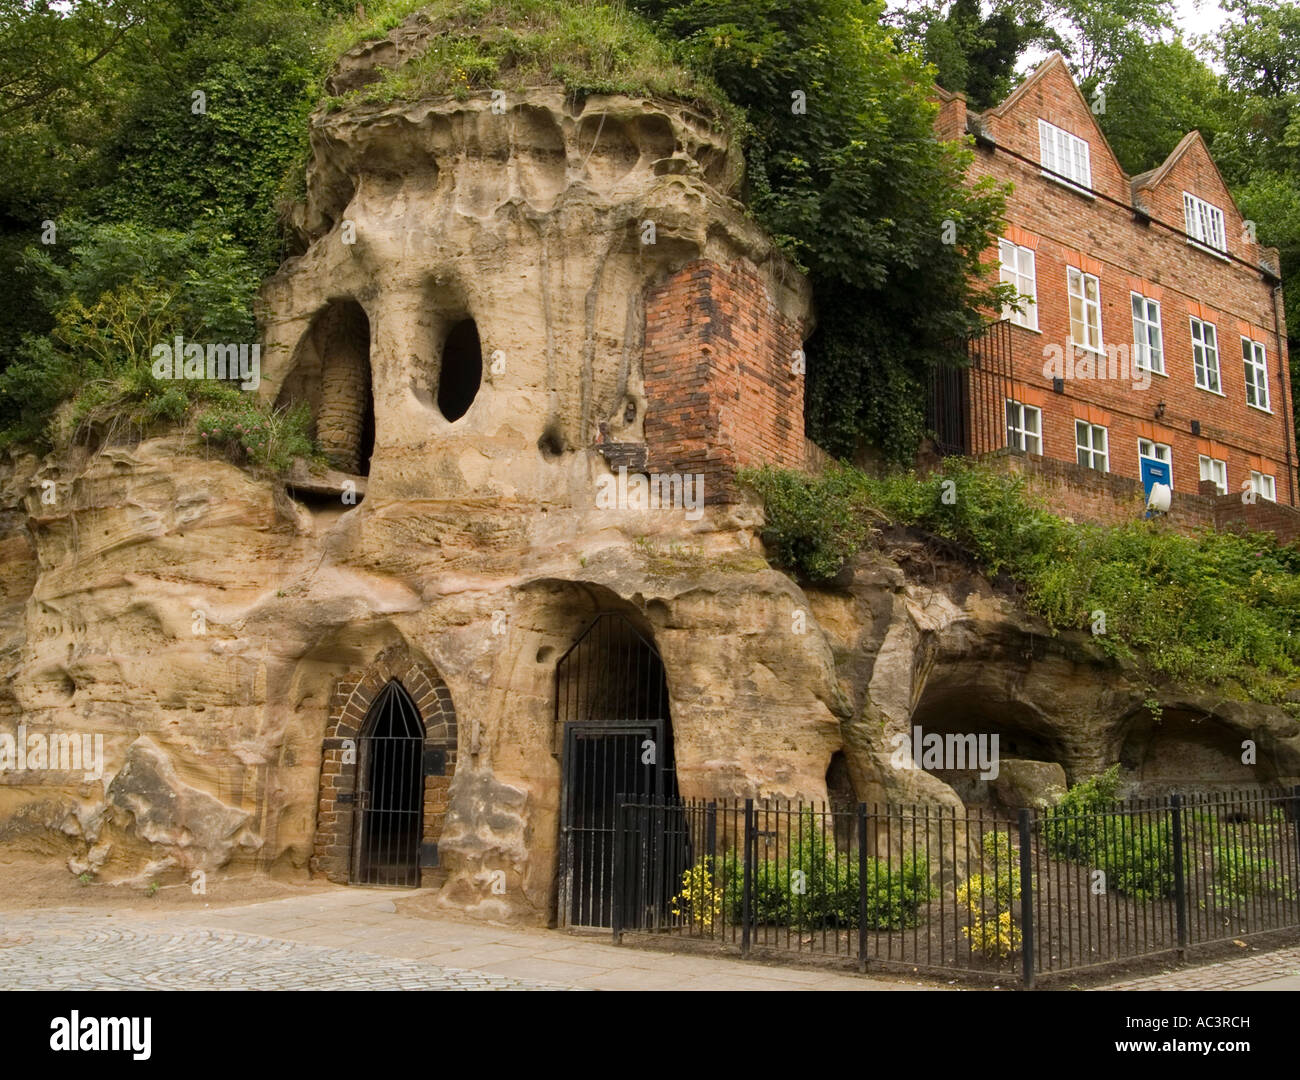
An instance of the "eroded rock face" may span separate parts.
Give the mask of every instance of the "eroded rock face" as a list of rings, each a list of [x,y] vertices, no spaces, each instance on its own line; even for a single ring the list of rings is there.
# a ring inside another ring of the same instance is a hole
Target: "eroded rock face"
[[[373,406],[374,453],[368,468],[371,496],[409,500],[484,498],[592,506],[594,469],[577,451],[597,443],[644,444],[645,393],[641,362],[645,289],[695,260],[753,265],[763,279],[772,304],[797,323],[810,328],[809,290],[734,201],[741,160],[710,120],[681,105],[619,96],[592,96],[580,102],[558,86],[494,101],[489,97],[354,107],[313,117],[307,200],[299,218],[306,253],[288,262],[262,292],[266,340],[261,392],[274,401],[311,403],[320,435],[338,468],[362,468],[368,451],[348,450],[365,436],[354,410]],[[373,403],[345,378],[367,364]]]

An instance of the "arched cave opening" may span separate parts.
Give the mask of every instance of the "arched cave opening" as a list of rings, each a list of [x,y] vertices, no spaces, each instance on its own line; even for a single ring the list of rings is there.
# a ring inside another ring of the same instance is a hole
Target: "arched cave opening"
[[[464,319],[453,326],[444,343],[440,367],[437,397],[438,408],[446,420],[454,423],[465,415],[475,400],[482,382],[482,348],[476,324],[472,319]]]
[[[1205,794],[1227,790],[1251,789],[1276,783],[1279,775],[1272,755],[1255,740],[1248,740],[1215,716],[1166,708],[1158,718],[1145,710],[1136,715],[1126,730],[1119,761],[1136,793],[1146,798],[1173,794]]]
[[[923,769],[948,784],[967,805],[997,804],[993,786],[1008,759],[1064,765],[1064,748],[1028,705],[970,685],[964,678],[948,682],[945,678],[932,676],[911,718],[909,747]],[[937,741],[925,741],[934,735],[943,741],[943,761],[939,766],[928,763],[927,753],[939,745]]]
[[[353,299],[333,300],[316,317],[300,345],[295,363],[275,402],[279,409],[306,403],[311,413],[311,432],[332,468],[354,475],[368,475],[376,435],[371,384],[369,319],[360,304]]]

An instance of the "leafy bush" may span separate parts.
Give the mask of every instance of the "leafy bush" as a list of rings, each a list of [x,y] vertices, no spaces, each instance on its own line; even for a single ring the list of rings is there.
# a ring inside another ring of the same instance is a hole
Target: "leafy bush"
[[[961,927],[962,934],[971,942],[973,949],[989,957],[1004,958],[1011,956],[1021,948],[1022,936],[1019,927],[1014,924],[1011,912],[1007,910],[991,915],[973,914],[970,925]]]
[[[1120,815],[1109,819],[1093,859],[1093,865],[1105,872],[1107,887],[1139,900],[1153,900],[1172,896],[1174,892],[1174,852],[1171,828],[1166,820],[1153,821],[1144,815]]]
[[[992,871],[971,874],[956,890],[956,901],[966,908],[970,923],[961,929],[976,951],[992,957],[1007,957],[1021,946],[1021,932],[1014,922],[1012,907],[1021,897],[1021,884],[1016,849],[1007,833],[992,830],[984,834],[981,850],[982,862]]]
[[[959,904],[979,912],[991,909],[995,911],[1008,910],[1021,898],[1021,883],[1016,851],[1006,833],[991,831],[984,834],[983,865],[992,868],[990,872],[973,874],[957,888],[956,898]]]
[[[837,856],[813,812],[804,811],[787,858],[760,859],[755,863],[752,887],[754,917],[757,923],[801,929],[856,928],[860,921],[859,873],[856,856]],[[928,862],[923,858],[906,858],[892,865],[887,860],[872,858],[866,863],[867,928],[878,930],[899,929],[916,925],[919,908],[933,896]],[[723,893],[730,921],[743,919],[743,864],[734,852],[725,861]]]
[[[1254,897],[1279,895],[1288,899],[1294,899],[1288,875],[1280,873],[1277,861],[1261,852],[1256,843],[1239,837],[1234,837],[1213,846],[1213,890],[1216,901],[1228,905],[1242,904]]]
[[[1098,848],[1104,814],[1115,811],[1120,767],[1116,763],[1106,770],[1071,787],[1055,806],[1045,809],[1041,818],[1041,832],[1049,852],[1057,858],[1088,862]]]
[[[706,929],[712,926],[723,910],[723,893],[715,879],[712,856],[706,856],[682,873],[681,891],[670,900],[670,910],[675,917],[688,917],[700,929]]]
[[[183,233],[128,224],[85,226],[72,223],[65,229],[71,246],[65,260],[57,263],[46,251],[29,250],[24,259],[55,319],[49,334],[26,336],[13,363],[0,375],[0,445],[21,441],[49,448],[108,434],[122,427],[144,429],[158,423],[183,424],[192,419],[207,444],[232,451],[238,460],[282,473],[296,456],[315,457],[306,407],[277,412],[229,383],[201,380],[158,380],[152,372],[152,348],[179,335],[191,342],[253,342],[255,331],[251,311],[255,280],[243,251],[226,235],[200,231]]]
[[[850,469],[833,468],[817,478],[790,471],[765,467],[759,470],[742,470],[741,479],[751,484],[763,497],[766,509],[766,522],[761,538],[772,549],[779,563],[796,570],[815,582],[833,578],[848,559],[859,550],[868,531],[859,479]]]
[[[289,409],[268,409],[256,400],[233,389],[221,388],[211,403],[199,411],[195,419],[196,432],[208,443],[232,450],[252,464],[282,473],[289,469],[295,457],[313,457],[314,446],[309,436],[310,412],[304,403]]]
[[[27,334],[0,379],[0,445],[23,441],[44,448],[68,442],[99,422],[143,425],[163,418],[179,420],[195,384],[159,382],[151,372],[151,349],[180,335],[189,341],[252,342],[255,332],[251,305],[257,283],[244,254],[228,235],[200,230],[184,233],[125,224],[84,226],[72,221],[63,228],[69,250],[57,260],[47,251],[29,248],[23,257],[26,270],[38,282],[37,293],[52,315],[53,325],[47,334]]]
[[[1127,814],[1118,812],[1119,765],[1113,765],[1107,771],[1072,787],[1056,806],[1044,811],[1040,828],[1048,851],[1056,857],[1082,863],[1105,873],[1106,887],[1138,899],[1149,900],[1172,895],[1174,850],[1170,825],[1163,819],[1154,820],[1146,814]]]

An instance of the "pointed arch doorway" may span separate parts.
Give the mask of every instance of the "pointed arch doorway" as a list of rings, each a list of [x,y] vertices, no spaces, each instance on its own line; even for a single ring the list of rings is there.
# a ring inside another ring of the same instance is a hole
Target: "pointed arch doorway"
[[[393,678],[382,688],[370,706],[360,730],[357,748],[357,781],[350,881],[357,884],[415,887],[420,883],[420,849],[424,812],[424,754],[425,726],[414,702],[399,680]]]
[[[562,789],[558,921],[563,926],[607,927],[612,924],[617,807],[622,796],[634,800],[677,798],[668,691],[663,663],[655,646],[620,612],[599,613],[556,665],[556,738],[562,749]],[[663,892],[673,871],[661,855],[650,857],[655,880],[639,883],[636,897],[624,893],[625,905],[636,906]]]

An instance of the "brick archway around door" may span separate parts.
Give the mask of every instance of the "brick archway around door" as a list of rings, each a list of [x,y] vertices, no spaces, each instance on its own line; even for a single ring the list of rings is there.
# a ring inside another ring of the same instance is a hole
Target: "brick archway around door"
[[[367,712],[382,688],[393,680],[399,681],[416,705],[425,726],[426,759],[422,844],[438,844],[447,813],[449,786],[455,770],[457,755],[457,717],[449,690],[434,668],[410,655],[405,647],[398,645],[384,651],[367,667],[338,678],[330,698],[330,713],[323,738],[317,822],[311,866],[312,873],[342,884],[349,881],[354,819],[353,797],[356,790],[356,747]],[[421,884],[437,884],[436,856],[431,867],[422,859]]]

